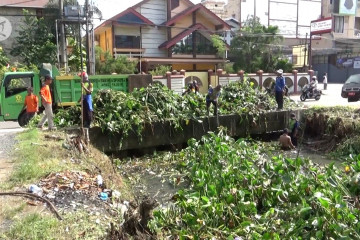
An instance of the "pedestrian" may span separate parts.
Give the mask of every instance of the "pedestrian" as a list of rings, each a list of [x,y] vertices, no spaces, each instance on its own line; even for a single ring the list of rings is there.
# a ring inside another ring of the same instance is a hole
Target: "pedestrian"
[[[323,76],[323,82],[324,88],[322,89],[327,90],[327,81],[328,81],[327,77],[327,73],[325,72]]]
[[[279,140],[280,146],[282,150],[286,150],[295,149],[295,147],[292,143],[291,138],[288,134],[288,132],[289,132],[287,128],[286,127],[283,131],[283,133],[280,137]]]
[[[53,130],[57,129],[54,126],[53,119],[52,102],[52,98],[50,88],[53,78],[51,76],[47,75],[46,77],[45,75],[45,81],[40,91],[41,101],[42,99],[42,105],[43,105],[45,109],[45,113],[38,125],[39,126],[37,127],[42,129],[46,121],[48,122],[48,128],[49,130]]]
[[[296,146],[298,145],[298,141],[299,131],[300,125],[296,117],[295,113],[291,113],[290,116],[289,128],[291,132],[290,133],[291,140],[293,145]]]
[[[220,95],[222,86],[220,84],[213,88],[212,89],[211,85],[206,96],[206,101],[207,113],[209,116],[209,109],[211,104],[215,105],[214,106],[214,116],[218,115],[218,99]]]
[[[280,110],[283,109],[283,96],[285,88],[285,79],[283,76],[283,71],[284,70],[281,69],[277,70],[277,72],[278,75],[275,82],[275,95],[276,101],[278,105],[278,108],[276,109]]]
[[[91,125],[91,123],[93,119],[93,112],[92,97],[93,85],[90,81],[86,72],[83,72],[82,75],[82,84],[81,82],[82,90],[83,111],[83,125],[84,131],[85,143],[88,144],[90,143],[89,133],[89,129]]]
[[[23,109],[27,108],[26,109],[26,115],[25,120],[26,124],[35,116],[38,111],[38,98],[37,96],[33,94],[33,89],[34,88],[30,87],[28,88],[27,89],[27,95],[25,98]]]

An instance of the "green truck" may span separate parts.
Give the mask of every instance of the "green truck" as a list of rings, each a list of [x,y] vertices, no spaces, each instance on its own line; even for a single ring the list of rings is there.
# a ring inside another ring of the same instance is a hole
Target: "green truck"
[[[5,73],[1,83],[0,94],[0,121],[11,121],[18,120],[20,126],[24,126],[26,124],[25,119],[25,111],[22,111],[23,106],[28,87],[33,87],[35,93],[40,98],[39,94],[44,76],[49,75],[55,78],[51,87],[53,98],[53,108],[76,105],[81,96],[81,78],[77,76],[59,76],[59,72],[56,67],[49,64],[43,64],[40,73],[28,72],[7,72]],[[128,92],[128,75],[95,75],[89,77],[94,89],[94,94],[101,89],[110,89]],[[41,101],[39,101],[39,107],[41,107]]]

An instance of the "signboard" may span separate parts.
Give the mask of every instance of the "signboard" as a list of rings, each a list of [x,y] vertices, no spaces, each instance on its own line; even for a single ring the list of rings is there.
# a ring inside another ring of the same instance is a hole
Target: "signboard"
[[[357,0],[340,0],[339,3],[339,14],[344,15],[353,15],[355,16],[356,14]]]
[[[360,58],[358,57],[357,56],[354,60],[353,68],[355,69],[359,69],[360,67]]]
[[[10,22],[7,18],[0,16],[0,42],[5,40],[10,36],[12,31],[12,27]]]
[[[311,34],[315,34],[330,33],[332,30],[332,18],[330,17],[331,18],[326,18],[313,21],[311,21],[310,30]]]

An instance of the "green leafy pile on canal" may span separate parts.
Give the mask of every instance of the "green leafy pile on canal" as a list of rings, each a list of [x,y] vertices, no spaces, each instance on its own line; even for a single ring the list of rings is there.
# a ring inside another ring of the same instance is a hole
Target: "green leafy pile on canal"
[[[233,239],[237,237],[241,239],[360,239],[360,205],[358,196],[360,192],[360,157],[352,160],[344,170],[338,169],[332,164],[325,167],[321,167],[306,159],[291,159],[280,156],[269,160],[262,156],[259,146],[242,139],[236,141],[220,132],[203,137],[201,141],[189,140],[189,147],[174,155],[184,179],[189,182],[189,187],[180,191],[174,197],[175,203],[167,207],[154,212],[154,220],[148,224],[159,239]]]
[[[189,119],[197,120],[202,117],[207,116],[205,95],[199,94],[189,94],[184,96],[180,96],[161,84],[154,84],[146,88],[136,89],[131,93],[126,93],[110,90],[101,90],[94,98],[94,107],[95,125],[99,126],[105,131],[117,133],[121,133],[125,136],[132,130],[140,134],[145,124],[157,121],[168,121],[177,128],[180,128],[181,122],[191,120]],[[273,97],[263,92],[253,88],[248,82],[236,82],[228,85],[223,88],[219,101],[219,110],[220,114],[248,114],[255,118],[263,112],[276,108],[276,103]],[[55,122],[61,126],[68,126],[73,124],[80,123],[80,112],[78,107],[73,107],[68,110],[60,110],[56,115]],[[285,99],[285,108],[297,107],[294,103],[287,99]]]

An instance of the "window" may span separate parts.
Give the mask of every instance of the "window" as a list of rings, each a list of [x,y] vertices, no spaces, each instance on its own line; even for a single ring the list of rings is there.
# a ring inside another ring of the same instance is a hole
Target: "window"
[[[298,56],[297,55],[293,55],[292,58],[292,64],[297,65],[295,64],[299,64],[298,63],[297,59],[298,61]]]
[[[115,47],[118,48],[140,48],[140,36],[134,36],[120,35],[116,35],[115,38]]]
[[[6,97],[9,97],[18,94],[22,92],[27,91],[27,88],[32,86],[32,78],[30,77],[26,77],[16,78],[16,76],[13,77],[15,78],[7,78],[5,81],[5,85]]]
[[[214,49],[212,42],[198,32],[194,32],[184,38],[174,46],[172,50],[174,55],[175,54],[193,54],[193,39],[195,35],[196,54],[207,54],[212,55],[217,53],[217,51],[215,47]]]
[[[339,33],[343,33],[344,29],[344,16],[334,16],[334,32]]]

